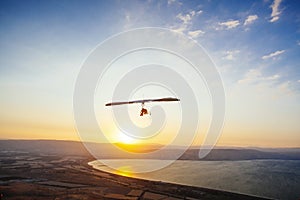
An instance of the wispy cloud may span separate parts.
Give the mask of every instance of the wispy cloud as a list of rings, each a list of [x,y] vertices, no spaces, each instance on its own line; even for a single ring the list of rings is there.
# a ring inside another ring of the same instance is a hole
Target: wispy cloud
[[[285,52],[285,50],[278,50],[278,51],[271,53],[267,55],[262,56],[262,59],[266,60],[267,59],[273,58]]]
[[[221,22],[217,23],[219,24],[220,27],[221,25],[221,29],[225,28],[227,29],[231,29],[236,27],[240,24],[239,20],[228,20],[230,21]],[[217,30],[221,30],[219,29],[217,28]]]
[[[131,14],[128,12],[126,12],[125,15],[124,21],[125,19],[124,23],[124,27],[125,31],[127,29],[129,29],[133,26]]]
[[[192,15],[188,14],[184,15],[181,13],[179,13],[176,17],[181,20],[184,24],[188,24],[192,19]]]
[[[280,3],[283,1],[281,0],[274,0],[271,6],[270,6],[272,10],[270,22],[272,23],[278,20],[279,20],[279,15],[280,17],[281,11],[279,9]]]
[[[242,84],[245,83],[252,83],[259,82],[274,81],[279,79],[280,77],[280,75],[279,74],[275,74],[271,76],[263,76],[263,75],[260,69],[252,69],[248,70],[244,77],[244,78],[239,80],[238,83]]]
[[[179,33],[183,33],[188,29],[187,26],[188,25],[183,24],[179,26],[171,26],[170,28],[171,30]]]
[[[258,16],[256,15],[249,15],[245,21],[244,24],[244,26],[251,24],[256,20],[258,19]]]
[[[189,30],[188,35],[192,37],[192,38],[196,38],[204,34],[205,32],[199,29],[200,30],[190,31]]]
[[[280,78],[280,75],[276,74],[275,75],[263,78],[266,80],[276,80]]]
[[[185,14],[180,13],[175,17],[181,21],[182,22],[178,25],[170,28],[173,30],[177,32],[183,33],[184,32],[188,31],[190,28],[191,27],[193,18],[203,13],[203,11],[201,10],[198,11],[192,10],[191,11]],[[195,37],[199,36],[201,33],[199,29],[198,32],[194,31],[190,31],[189,35],[192,37],[194,36]]]
[[[232,51],[228,51],[224,52],[225,56],[224,55],[223,59],[230,60],[235,60],[236,59],[236,55],[241,51],[238,50],[234,50]]]
[[[244,78],[239,80],[238,83],[247,83],[256,81],[258,78],[262,76],[261,71],[258,69],[251,69],[245,74]]]
[[[286,81],[284,82],[279,85],[278,84],[278,89],[282,94],[289,95],[293,94],[293,90],[291,89],[292,87],[292,82],[290,81]]]
[[[202,9],[201,11],[200,9],[199,12],[198,10],[196,14],[199,15],[203,13]]]
[[[182,5],[182,3],[177,0],[169,0],[167,1],[168,5],[177,4],[178,5]]]
[[[184,24],[189,24],[192,20],[194,16],[199,15],[204,11],[201,10],[197,11],[193,10],[185,14],[179,13],[176,17],[181,20]]]
[[[170,5],[176,2],[176,0],[169,0],[167,1],[168,5]]]

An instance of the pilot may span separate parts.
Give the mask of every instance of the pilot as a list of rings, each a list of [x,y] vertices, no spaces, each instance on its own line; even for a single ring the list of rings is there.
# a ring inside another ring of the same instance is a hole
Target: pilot
[[[143,108],[142,109],[140,113],[140,116],[143,116],[144,114],[148,114],[148,113],[147,109]]]

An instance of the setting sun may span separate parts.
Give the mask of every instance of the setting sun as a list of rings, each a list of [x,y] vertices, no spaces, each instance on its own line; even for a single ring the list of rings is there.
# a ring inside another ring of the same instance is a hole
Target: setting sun
[[[117,134],[118,142],[125,144],[133,144],[137,143],[137,140],[121,132],[120,132]]]
[[[40,1],[0,0],[0,200],[23,199],[59,199],[63,200],[74,199],[226,199],[277,199],[281,200],[300,199],[300,17],[300,0],[247,0],[243,1],[179,0],[94,0],[87,2],[82,0],[70,1],[64,0]]]

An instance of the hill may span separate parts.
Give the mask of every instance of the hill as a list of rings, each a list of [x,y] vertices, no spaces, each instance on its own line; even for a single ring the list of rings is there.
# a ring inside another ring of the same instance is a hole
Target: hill
[[[54,140],[0,140],[0,151],[18,151],[31,153],[63,155],[90,156],[89,153],[81,142]],[[202,160],[208,160],[212,161],[217,160],[242,160],[265,159],[300,160],[300,148],[282,149],[265,149],[261,148],[257,149],[251,148],[215,148]],[[96,150],[103,159],[139,158],[144,159],[150,158],[155,159],[166,159],[171,158],[173,154],[182,150],[174,148],[165,150],[157,157],[149,157],[145,149],[149,149],[154,151],[161,146],[150,145],[150,146],[136,147],[142,149],[141,153],[137,150],[130,154],[126,153],[121,153],[113,148],[112,149],[111,144],[100,143],[102,144],[94,143],[90,143],[90,146]],[[199,149],[192,148],[186,151],[180,158],[182,160],[199,160],[198,155]],[[129,148],[134,149],[134,145]],[[121,144],[117,146],[122,148]]]

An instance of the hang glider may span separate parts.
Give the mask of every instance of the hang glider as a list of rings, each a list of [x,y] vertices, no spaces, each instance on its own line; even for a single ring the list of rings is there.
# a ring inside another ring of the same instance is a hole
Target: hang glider
[[[180,99],[171,97],[167,97],[165,98],[151,99],[135,100],[131,101],[117,102],[113,102],[105,104],[105,106],[110,106],[121,105],[128,104],[141,103],[142,107],[140,114],[140,116],[142,116],[146,114],[150,114],[150,112],[148,112],[148,110],[144,108],[144,104],[149,102],[167,102],[180,101]]]

